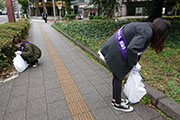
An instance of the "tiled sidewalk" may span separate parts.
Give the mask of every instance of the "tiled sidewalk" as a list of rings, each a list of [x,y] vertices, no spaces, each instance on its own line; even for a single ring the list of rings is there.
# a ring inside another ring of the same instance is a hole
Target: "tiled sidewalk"
[[[42,51],[42,56],[40,60],[40,65],[36,68],[30,68],[24,72],[17,78],[13,80],[0,85],[0,120],[72,120],[70,119],[81,120],[91,119],[100,120],[164,120],[165,118],[161,117],[160,114],[153,109],[140,103],[133,106],[135,109],[133,112],[127,113],[114,110],[111,104],[111,93],[112,89],[111,84],[112,77],[110,73],[105,70],[99,65],[92,61],[81,51],[69,41],[53,29],[49,24],[39,23],[31,23],[31,28],[29,40],[31,41],[40,47]],[[87,108],[84,110],[82,109]]]

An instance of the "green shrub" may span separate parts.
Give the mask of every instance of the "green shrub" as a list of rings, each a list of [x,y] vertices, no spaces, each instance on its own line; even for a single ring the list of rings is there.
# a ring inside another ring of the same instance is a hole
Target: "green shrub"
[[[171,21],[173,21],[180,20],[180,16],[164,16],[162,17]]]
[[[75,20],[76,18],[76,16],[80,15],[78,14],[66,14],[64,18],[66,18],[64,19],[70,21],[71,20]]]
[[[111,18],[107,16],[108,15],[102,16],[96,16],[90,15],[89,18],[91,20],[107,20]]]
[[[96,16],[90,15],[89,18],[90,20],[95,19],[103,19],[103,17],[101,16]]]
[[[179,28],[180,24],[180,20],[178,21],[179,20],[174,20],[174,21],[171,19],[170,18],[171,26],[168,36],[168,40],[166,42],[165,46],[168,47],[175,49],[178,49],[180,46],[179,47],[180,43],[180,26]]]
[[[1,24],[0,27],[0,71],[2,72],[4,68],[9,67],[12,62],[13,56],[14,58],[14,53],[16,49],[12,44],[12,41],[14,37],[24,38],[26,35],[30,26],[30,23],[27,21],[18,21],[14,23],[9,23]]]
[[[106,20],[111,18],[109,17],[106,15],[101,18],[104,20]]]
[[[163,16],[162,18],[169,20],[170,22],[179,21],[180,20],[180,16]],[[149,21],[148,18],[127,18],[128,21],[135,22],[144,22]]]
[[[148,21],[148,18],[127,18],[128,21],[133,22],[144,22]]]
[[[94,16],[93,19],[102,19],[102,16]]]
[[[90,15],[89,14],[89,19],[92,20],[94,16]]]

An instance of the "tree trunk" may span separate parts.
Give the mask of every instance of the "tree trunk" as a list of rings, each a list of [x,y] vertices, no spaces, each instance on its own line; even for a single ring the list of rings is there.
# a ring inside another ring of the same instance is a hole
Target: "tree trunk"
[[[118,9],[118,15],[121,16],[122,16],[122,0],[119,0],[118,5],[117,3]]]
[[[36,0],[35,5],[36,5],[35,16],[38,16],[39,10],[39,0]]]
[[[152,0],[152,7],[150,13],[150,14],[149,18],[152,22],[155,18],[162,17],[162,9],[164,2],[164,0]]]
[[[65,9],[67,13],[67,14],[71,14],[71,7],[70,9],[71,4],[71,0],[65,0]]]
[[[113,17],[114,9],[114,5],[112,5],[109,9],[107,15],[112,18]]]
[[[42,2],[43,12],[47,14],[47,11],[44,0],[42,0]]]
[[[116,0],[110,0],[106,2],[110,3],[110,5],[107,5],[110,7],[108,11],[108,16],[113,17],[113,14],[115,10],[116,12],[116,7],[117,5]]]
[[[175,10],[175,17],[177,14],[177,10]]]
[[[102,15],[101,14],[101,7],[99,2],[98,4],[98,16]]]
[[[6,0],[6,5],[8,16],[8,21],[11,22],[16,22],[15,16],[14,15],[14,11],[13,7],[12,0]]]

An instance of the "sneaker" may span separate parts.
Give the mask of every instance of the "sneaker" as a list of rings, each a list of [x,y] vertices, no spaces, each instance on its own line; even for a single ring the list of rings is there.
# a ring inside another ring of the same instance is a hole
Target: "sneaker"
[[[133,111],[133,107],[128,105],[123,105],[117,106],[115,103],[114,108],[114,109],[126,112],[130,112]]]
[[[121,98],[121,105],[126,105],[130,102],[128,101],[130,100],[126,99]]]
[[[127,105],[129,103],[128,99],[125,99],[121,98],[121,105]],[[114,107],[115,103],[113,100],[111,103]]]
[[[31,66],[34,68],[36,68],[38,66],[38,62],[37,62],[33,65]]]
[[[111,104],[114,106],[115,105],[115,101],[112,100]]]

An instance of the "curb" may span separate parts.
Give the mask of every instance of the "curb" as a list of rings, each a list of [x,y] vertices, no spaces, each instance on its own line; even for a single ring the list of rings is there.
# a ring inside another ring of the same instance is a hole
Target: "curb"
[[[0,81],[0,83],[5,83],[9,81],[13,80],[19,76],[19,73],[15,71],[14,71],[13,75],[10,77],[2,81]]]
[[[180,104],[176,102],[172,99],[171,99],[165,95],[165,94],[160,91],[159,91],[155,88],[151,86],[146,83],[144,83],[145,85],[146,91],[147,89],[148,94],[150,97],[154,106],[155,106],[163,112],[168,116],[174,119],[175,120],[180,120]]]
[[[180,104],[176,102],[172,99],[171,99],[168,97],[163,93],[162,92],[157,90],[157,89],[152,87],[146,83],[144,83],[145,85],[145,87],[147,91],[147,93],[150,97],[152,101],[152,104],[162,111],[163,112],[168,116],[171,118],[175,119],[176,120],[180,120]],[[108,69],[109,69],[105,62],[99,58],[99,55],[95,52],[93,51],[89,48],[85,46],[67,34],[60,30],[60,29],[53,25],[51,25],[52,27],[58,31],[71,40],[82,49],[86,52],[91,54],[94,58],[96,60],[102,65]]]

